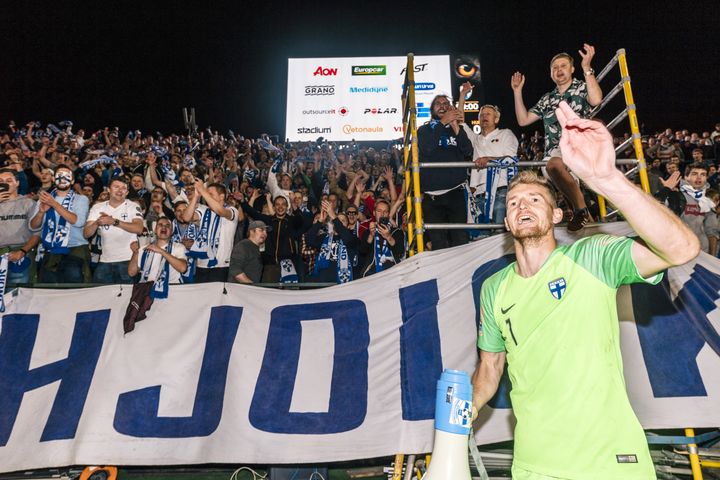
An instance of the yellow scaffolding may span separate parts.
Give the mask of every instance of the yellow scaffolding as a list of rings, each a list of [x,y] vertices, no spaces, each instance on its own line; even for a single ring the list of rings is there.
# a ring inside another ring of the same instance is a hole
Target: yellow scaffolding
[[[611,129],[628,116],[632,136],[615,148],[616,154],[621,153],[632,141],[638,165],[632,171],[638,171],[641,187],[645,192],[650,193],[649,183],[646,163],[642,146],[641,137],[631,85],[625,49],[619,49],[610,61],[597,76],[598,82],[602,80],[615,65],[619,65],[620,75],[620,81],[605,97],[601,103],[592,110],[590,117],[593,117],[622,90],[624,94],[626,108],[606,126]],[[607,219],[608,215],[605,199],[599,196],[598,201],[601,220]]]
[[[405,179],[404,183],[405,188],[407,219],[408,251],[409,257],[424,251],[424,228],[422,212],[422,199],[420,187],[420,171],[417,138],[417,127],[414,72],[414,53],[408,53],[407,58],[406,73],[402,97],[403,119],[403,163]]]

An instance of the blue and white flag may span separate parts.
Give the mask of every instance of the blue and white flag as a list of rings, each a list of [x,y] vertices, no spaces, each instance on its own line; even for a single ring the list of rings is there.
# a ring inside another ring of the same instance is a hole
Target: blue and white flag
[[[8,275],[8,253],[0,255],[0,313],[5,312],[5,303],[4,299],[5,291],[7,283]]]

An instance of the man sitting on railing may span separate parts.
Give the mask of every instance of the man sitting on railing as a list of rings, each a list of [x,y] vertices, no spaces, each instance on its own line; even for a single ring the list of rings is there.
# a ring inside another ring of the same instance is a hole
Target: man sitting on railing
[[[556,88],[542,96],[535,106],[527,111],[521,94],[526,78],[518,71],[511,78],[517,120],[520,126],[526,126],[542,118],[545,132],[545,142],[544,159],[547,163],[546,172],[557,188],[563,193],[574,209],[574,214],[567,227],[569,231],[577,231],[583,228],[590,219],[589,211],[578,184],[563,163],[559,146],[561,131],[555,112],[561,100],[566,100],[576,113],[582,117],[587,117],[593,107],[602,103],[603,95],[591,64],[595,51],[591,45],[584,44],[584,51],[579,51],[582,58],[581,65],[585,79],[585,83],[573,78],[574,60],[568,53],[561,53],[554,56],[550,63],[551,76]]]
[[[517,162],[518,140],[510,129],[501,129],[497,128],[500,118],[500,109],[494,105],[483,105],[478,115],[481,131],[479,135],[474,133],[470,126],[463,123],[463,128],[473,144],[473,155],[474,163],[479,168],[471,170],[469,188],[474,198],[479,200],[478,204],[480,211],[479,223],[492,223],[503,224],[506,209],[505,204],[508,183],[517,172]],[[467,82],[461,86],[458,110],[464,111],[464,102],[465,96],[472,88],[471,83]],[[495,163],[507,158],[507,164],[499,167],[488,166],[489,162]]]
[[[460,125],[463,120],[463,113],[454,107],[446,95],[437,95],[431,103],[432,120],[418,129],[419,162],[431,162],[436,163],[465,161],[471,157],[473,152],[472,145],[467,135]],[[428,223],[467,223],[464,187],[467,181],[467,170],[462,168],[421,169],[421,186],[423,190],[422,206],[424,221]],[[468,237],[464,230],[428,230],[426,242],[430,244],[430,249],[437,250],[467,243]]]

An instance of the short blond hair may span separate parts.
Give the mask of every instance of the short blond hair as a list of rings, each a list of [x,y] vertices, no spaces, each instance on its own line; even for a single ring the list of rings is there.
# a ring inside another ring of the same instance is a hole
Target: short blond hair
[[[558,59],[563,58],[567,59],[572,67],[574,67],[574,60],[572,56],[565,52],[562,52],[557,54],[551,59],[550,66]]]
[[[543,177],[538,176],[533,170],[523,170],[513,177],[508,186],[507,195],[508,197],[513,188],[519,185],[536,185],[546,190],[547,196],[553,208],[557,208],[557,203],[554,192],[549,182]]]

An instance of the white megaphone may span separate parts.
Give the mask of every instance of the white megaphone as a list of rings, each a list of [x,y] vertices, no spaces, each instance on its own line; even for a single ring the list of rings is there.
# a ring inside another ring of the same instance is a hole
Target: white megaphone
[[[445,369],[437,383],[435,415],[435,430],[434,443],[431,461],[423,480],[471,480],[471,475],[468,456],[468,437],[472,428],[472,388],[469,376],[463,371]]]

